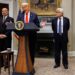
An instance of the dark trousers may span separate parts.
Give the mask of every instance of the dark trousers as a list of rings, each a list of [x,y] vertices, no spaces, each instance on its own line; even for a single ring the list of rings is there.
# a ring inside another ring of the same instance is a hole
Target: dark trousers
[[[62,53],[62,64],[64,65],[68,65],[68,59],[67,46],[67,41],[66,41],[64,36],[60,35],[56,35],[58,36],[55,36],[55,61],[56,65],[60,65],[61,57],[61,51]]]
[[[6,48],[11,48],[11,37],[9,36],[6,37],[8,38],[0,39],[0,51],[3,51],[8,49]],[[3,66],[4,65],[4,61],[2,56],[0,59],[1,59],[0,64],[0,66]],[[11,60],[11,55],[9,55],[9,60]],[[6,64],[9,64],[7,62],[6,60]],[[6,59],[7,61],[7,56]]]
[[[0,51],[6,50],[6,38],[4,39],[0,39]]]
[[[7,48],[11,48],[11,41],[12,37],[11,36],[11,32],[9,32],[7,36],[7,38],[6,40],[8,41],[6,43],[8,44],[6,44]]]
[[[8,36],[7,39],[7,43],[6,41],[7,45],[7,48],[11,48],[11,36]]]
[[[0,39],[0,52],[6,50],[6,38],[4,39]],[[3,67],[4,63],[3,57],[0,57],[1,62],[0,60],[0,66]]]
[[[36,40],[37,36],[36,38],[36,33],[31,33],[29,37],[29,41],[30,53],[32,64],[33,66],[34,64],[34,63],[35,59],[34,61],[35,55],[35,50]]]

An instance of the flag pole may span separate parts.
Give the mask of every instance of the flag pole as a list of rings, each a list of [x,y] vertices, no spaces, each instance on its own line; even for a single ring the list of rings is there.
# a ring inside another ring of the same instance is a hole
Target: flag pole
[[[61,7],[62,0],[57,0],[57,8],[60,7]]]
[[[18,0],[19,9],[21,9],[22,0]]]
[[[28,0],[29,5],[30,7],[30,0]]]

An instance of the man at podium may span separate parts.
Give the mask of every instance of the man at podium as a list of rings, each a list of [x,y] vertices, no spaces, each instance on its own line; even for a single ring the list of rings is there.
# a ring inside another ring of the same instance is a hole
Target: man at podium
[[[17,21],[23,21],[25,23],[33,23],[39,27],[40,27],[38,18],[36,14],[30,11],[30,5],[27,3],[22,3],[22,12],[20,12],[18,16]],[[29,41],[30,53],[32,64],[34,67],[34,62],[35,50],[36,36],[36,31],[32,32],[30,32],[29,37]]]

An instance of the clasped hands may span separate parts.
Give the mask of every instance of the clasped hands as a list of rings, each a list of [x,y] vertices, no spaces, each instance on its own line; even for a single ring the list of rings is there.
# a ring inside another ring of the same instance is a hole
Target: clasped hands
[[[3,39],[7,37],[5,34],[0,34],[0,39]]]

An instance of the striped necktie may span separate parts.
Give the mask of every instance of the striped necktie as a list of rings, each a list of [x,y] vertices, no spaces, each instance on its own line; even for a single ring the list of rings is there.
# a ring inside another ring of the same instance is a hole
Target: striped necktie
[[[59,20],[59,33],[61,36],[61,17]]]

